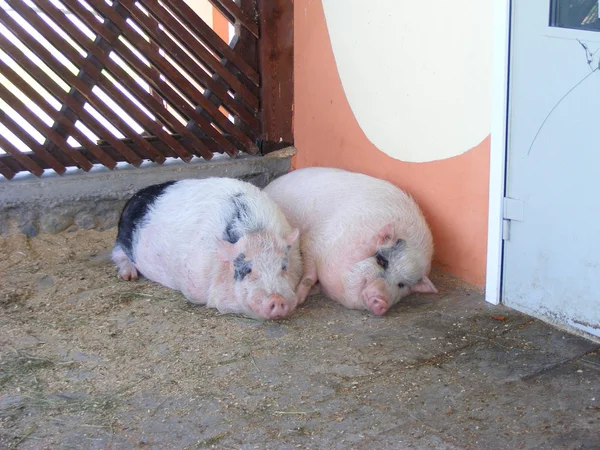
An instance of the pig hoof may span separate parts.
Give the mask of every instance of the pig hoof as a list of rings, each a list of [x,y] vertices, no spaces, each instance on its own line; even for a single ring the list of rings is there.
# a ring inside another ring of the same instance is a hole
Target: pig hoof
[[[119,274],[124,280],[129,281],[136,281],[138,278],[138,273],[136,269],[132,264],[130,267],[122,269],[119,270]]]
[[[367,299],[366,305],[369,310],[378,316],[384,315],[388,309],[388,305],[386,301],[380,298],[374,297],[370,297],[372,298]]]
[[[112,257],[113,261],[117,266],[120,277],[127,281],[136,281],[138,278],[138,272],[130,258],[124,252],[120,245],[116,245],[112,253]]]

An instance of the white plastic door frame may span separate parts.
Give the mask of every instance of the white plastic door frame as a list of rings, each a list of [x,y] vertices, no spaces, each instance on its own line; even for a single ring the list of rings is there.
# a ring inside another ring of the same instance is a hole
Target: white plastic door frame
[[[494,0],[493,19],[494,23],[493,29],[492,106],[489,195],[488,228],[485,299],[488,303],[497,304],[501,302],[502,274],[502,258],[503,242],[502,235],[503,213],[503,201],[505,189],[505,174],[508,119],[508,93],[510,42],[511,0]]]

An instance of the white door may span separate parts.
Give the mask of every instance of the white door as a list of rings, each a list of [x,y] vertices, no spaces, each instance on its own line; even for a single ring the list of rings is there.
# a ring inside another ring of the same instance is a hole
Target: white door
[[[502,299],[506,305],[553,323],[600,337],[600,24],[597,0],[513,0],[510,50],[509,99],[505,209],[504,247]]]

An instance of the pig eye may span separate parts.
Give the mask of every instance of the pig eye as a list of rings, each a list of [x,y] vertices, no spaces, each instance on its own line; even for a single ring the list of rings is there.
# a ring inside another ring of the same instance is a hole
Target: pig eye
[[[389,263],[386,257],[385,257],[379,253],[378,252],[375,256],[377,264],[385,270],[389,267],[388,266]]]
[[[405,287],[405,283],[399,283],[398,286],[401,290],[403,288]]]
[[[281,268],[282,273],[283,272],[286,272],[287,268],[287,264],[283,264]]]

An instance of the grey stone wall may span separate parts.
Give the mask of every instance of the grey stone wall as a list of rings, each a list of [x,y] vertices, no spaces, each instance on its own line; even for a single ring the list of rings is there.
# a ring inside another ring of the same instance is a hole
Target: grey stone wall
[[[78,170],[59,176],[53,173],[38,178],[28,175],[10,181],[0,178],[0,234],[25,233],[29,238],[41,233],[55,233],[80,229],[93,229],[104,230],[116,226],[121,211],[126,201],[138,190],[149,185],[170,181],[190,178],[229,177],[243,179],[262,188],[275,178],[289,171],[295,149],[291,147],[262,157],[242,156],[234,159],[217,154],[210,162],[200,159],[187,163],[177,160],[169,161],[163,165],[147,163],[139,169],[124,165],[112,171],[100,166],[87,173]]]

